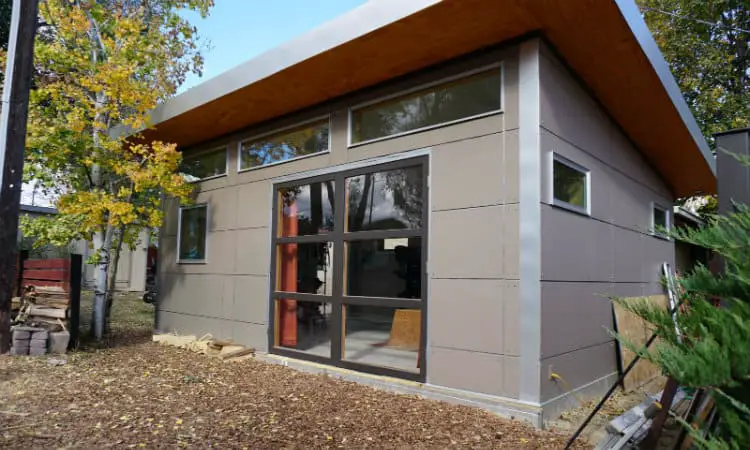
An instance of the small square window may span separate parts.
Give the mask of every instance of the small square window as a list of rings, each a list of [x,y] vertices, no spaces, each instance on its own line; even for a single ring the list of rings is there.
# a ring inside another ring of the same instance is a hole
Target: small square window
[[[557,155],[554,155],[553,162],[553,204],[588,214],[589,190],[589,171],[584,168]]]
[[[178,262],[205,262],[206,258],[207,215],[207,204],[185,207],[180,207],[178,238]]]
[[[665,230],[668,230],[670,226],[670,220],[669,213],[667,209],[655,204],[652,204],[652,233],[657,236],[666,237]]]

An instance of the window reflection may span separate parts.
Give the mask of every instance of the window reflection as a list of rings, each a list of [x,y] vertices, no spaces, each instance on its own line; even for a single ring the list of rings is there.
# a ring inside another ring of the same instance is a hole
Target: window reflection
[[[333,247],[331,243],[307,243],[299,244],[279,244],[278,271],[278,279],[277,283],[279,291],[325,295],[331,295],[332,285],[332,276]]]
[[[280,230],[281,236],[313,235],[332,231],[334,220],[334,185],[332,180],[307,185],[291,187],[280,190],[282,220]]]
[[[421,297],[422,263],[422,257],[421,238],[403,238],[355,241],[347,243],[348,255],[347,254],[348,268],[346,276],[347,295],[354,296],[408,298],[416,299]]]
[[[181,208],[179,239],[179,260],[184,261],[201,261],[205,260],[206,254],[207,205],[196,205],[196,206]]]
[[[393,135],[500,110],[501,106],[501,70],[498,68],[470,76],[451,82],[432,87],[369,106],[363,107],[352,111],[352,144]]]
[[[422,227],[423,189],[423,176],[421,166],[366,174],[348,178],[346,184],[348,201],[347,224],[347,231],[352,232],[370,230],[405,229],[417,229]]]
[[[330,357],[331,339],[329,328],[332,312],[332,304],[324,302],[324,303],[284,299],[276,300],[276,345],[324,357]]]
[[[323,152],[329,150],[329,123],[326,119],[319,122],[283,132],[283,133],[249,141],[245,141],[240,144],[240,170],[288,160],[297,157]]]
[[[390,367],[413,372],[417,372],[419,367],[419,353],[421,338],[421,311],[417,309],[406,309],[387,307],[355,305],[345,305],[345,324],[343,348],[344,360],[382,367]]]
[[[184,157],[179,170],[186,177],[187,181],[197,181],[205,178],[222,175],[226,174],[226,148],[194,156]]]

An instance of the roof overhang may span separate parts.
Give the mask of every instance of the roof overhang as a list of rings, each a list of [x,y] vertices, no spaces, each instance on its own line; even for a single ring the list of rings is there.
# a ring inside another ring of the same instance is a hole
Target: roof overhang
[[[147,133],[146,138],[175,142],[181,147],[197,144],[241,129],[459,56],[531,33],[541,33],[577,75],[668,183],[676,196],[716,192],[714,159],[635,3],[631,0],[442,0],[370,0],[359,8],[201,84],[158,107],[152,114],[152,122],[157,128]]]

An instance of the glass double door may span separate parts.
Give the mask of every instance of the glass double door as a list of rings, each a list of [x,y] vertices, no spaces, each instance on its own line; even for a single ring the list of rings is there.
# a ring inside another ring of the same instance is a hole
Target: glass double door
[[[419,158],[327,175],[275,186],[275,197],[270,312],[270,347],[272,352],[358,370],[420,380],[424,378],[427,235],[427,158]]]

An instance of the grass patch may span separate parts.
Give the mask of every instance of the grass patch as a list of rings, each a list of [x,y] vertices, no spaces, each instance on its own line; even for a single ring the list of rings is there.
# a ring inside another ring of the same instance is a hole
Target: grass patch
[[[154,322],[154,306],[143,302],[141,294],[128,292],[115,294],[110,319],[110,328],[103,342],[95,342],[91,336],[91,326],[94,295],[93,291],[84,291],[81,295],[79,350],[95,349],[134,344],[150,340],[152,334]]]

